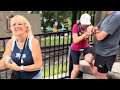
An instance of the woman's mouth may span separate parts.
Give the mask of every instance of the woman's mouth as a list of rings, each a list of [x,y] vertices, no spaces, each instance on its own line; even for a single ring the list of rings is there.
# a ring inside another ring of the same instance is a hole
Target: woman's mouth
[[[14,29],[16,30],[14,31],[18,31],[23,29],[19,27]]]

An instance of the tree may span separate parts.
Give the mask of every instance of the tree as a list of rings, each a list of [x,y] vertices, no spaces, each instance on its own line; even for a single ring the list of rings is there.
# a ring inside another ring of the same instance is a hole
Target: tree
[[[43,29],[45,33],[45,29],[49,24],[52,28],[53,26],[53,25],[57,19],[58,22],[58,28],[62,27],[61,26],[60,23],[63,22],[64,19],[68,19],[68,17],[70,21],[71,19],[71,11],[42,11],[42,13],[39,12],[41,11],[31,11],[31,13],[33,13],[40,14],[42,18],[41,25],[44,29]],[[46,20],[46,21],[45,22],[45,20]]]

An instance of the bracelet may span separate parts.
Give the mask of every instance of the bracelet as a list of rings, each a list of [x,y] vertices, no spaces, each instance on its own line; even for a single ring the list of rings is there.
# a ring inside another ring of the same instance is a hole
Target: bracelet
[[[20,71],[24,71],[24,66],[22,64],[20,67]]]

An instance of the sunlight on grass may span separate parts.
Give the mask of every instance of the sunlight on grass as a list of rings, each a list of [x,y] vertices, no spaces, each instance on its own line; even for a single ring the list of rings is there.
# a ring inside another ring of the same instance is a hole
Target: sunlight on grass
[[[49,73],[49,67],[46,67],[45,70],[45,77],[53,76],[53,70],[54,70],[54,75],[61,74],[67,72],[67,68],[65,62],[63,65],[63,72],[62,69],[62,64],[59,65],[59,72],[58,71],[58,66],[56,65],[55,64],[54,69],[53,68],[53,66],[50,67],[50,76]],[[42,70],[42,76],[44,79],[44,70]]]
[[[46,46],[54,46],[54,43],[56,45],[60,45],[58,44],[63,45],[64,42],[64,45],[72,43],[71,42],[71,37],[63,37],[65,38],[62,37],[61,36],[59,41],[59,37],[56,37],[54,40],[54,37],[51,37],[51,40],[50,37],[47,37],[46,40]],[[41,46],[45,46],[45,38],[42,38],[41,41]],[[50,45],[50,43],[51,43],[51,44]]]
[[[56,46],[57,45],[60,45],[58,44],[63,45],[64,42],[64,45],[71,44],[71,37],[70,36],[68,37],[64,37],[64,40],[63,37],[60,37],[60,41],[59,42],[59,37],[56,37],[54,40],[54,37],[51,37],[51,40],[48,36],[46,39],[46,46],[54,46],[54,42]],[[41,46],[45,46],[45,38],[41,38]],[[93,36],[91,37],[90,35],[89,40],[91,43],[93,40]],[[4,51],[4,48],[2,47],[0,47],[0,51]],[[50,43],[51,43],[51,44],[50,45]]]
[[[65,38],[62,37],[61,36],[59,41],[59,37],[56,37],[54,40],[54,37],[51,37],[51,40],[48,36],[46,39],[46,46],[54,46],[54,43],[56,45],[60,45],[58,44],[62,45],[65,44],[63,45],[71,44],[71,37],[63,37]],[[42,38],[41,41],[41,46],[45,46],[45,38]],[[93,36],[91,37],[90,35],[89,40],[91,43],[93,40]],[[50,43],[51,43],[51,44],[50,45]]]

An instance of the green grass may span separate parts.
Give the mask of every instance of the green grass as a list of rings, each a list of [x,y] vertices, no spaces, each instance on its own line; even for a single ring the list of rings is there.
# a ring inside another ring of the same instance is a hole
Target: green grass
[[[90,36],[88,40],[91,42],[92,40],[93,42],[94,37],[92,36]]]
[[[58,44],[63,45],[63,42],[65,46],[65,44],[70,44],[71,42],[71,37],[64,37],[64,42],[63,41],[63,37],[60,37],[60,43],[59,41],[59,37],[56,37],[54,40],[54,37],[51,37],[51,40],[48,36],[46,39],[46,46],[54,46],[54,43],[56,45],[60,45]],[[45,38],[42,38],[41,41],[41,46],[45,46]],[[50,45],[50,43],[51,43],[51,44]]]
[[[51,45],[50,42],[50,38],[47,37],[46,40],[46,46],[54,46],[54,37],[51,37]],[[64,37],[64,45],[69,44],[71,44],[71,37]],[[59,45],[59,37],[56,37],[55,40],[55,45]],[[45,46],[45,38],[42,38],[41,41],[41,46]],[[63,37],[60,37],[60,45],[63,45]],[[0,47],[0,51],[4,51],[4,48],[2,47]],[[89,41],[91,41],[91,37],[90,36]],[[93,41],[93,36],[92,39]]]
[[[57,37],[54,39],[54,37],[53,37],[50,39],[50,38],[46,38],[46,46],[54,46],[54,43],[55,43],[55,45],[59,45],[59,43],[60,43],[60,45],[63,45],[63,37],[60,37],[60,42],[59,42],[59,37]],[[71,37],[64,37],[64,45],[66,45],[66,44],[71,44]],[[41,39],[41,46],[45,46],[45,38],[43,38]],[[89,37],[89,41],[91,41],[91,36]],[[93,40],[93,37],[92,37],[92,40]],[[69,40],[68,40],[69,39]],[[50,40],[51,40],[51,41]],[[51,44],[50,44],[51,43]]]
[[[58,70],[58,66],[56,64],[54,67],[54,75],[61,74],[68,71],[65,70],[67,70],[66,63],[64,63],[63,66],[63,72],[62,69],[62,64],[59,65],[59,72]],[[49,77],[49,71],[50,69],[50,76],[53,76],[53,67],[52,65],[49,70],[49,68],[50,67],[46,67],[45,70],[45,77]],[[42,76],[44,79],[44,70],[42,70]]]

